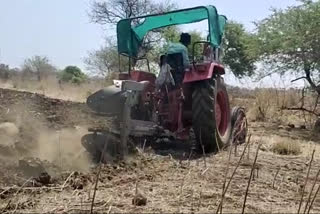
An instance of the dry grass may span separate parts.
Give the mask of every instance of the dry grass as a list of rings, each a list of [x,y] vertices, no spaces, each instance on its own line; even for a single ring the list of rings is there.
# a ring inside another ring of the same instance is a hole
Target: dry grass
[[[290,142],[291,141],[281,141],[272,145],[271,150],[272,151],[275,153],[282,155],[297,155],[301,154],[301,149],[300,144],[294,141]]]
[[[315,104],[316,98],[315,94],[305,92],[304,97],[305,95],[304,102],[301,100],[302,94],[302,90],[289,89],[261,88],[251,91],[252,97],[245,98],[237,96],[231,90],[230,98],[230,102],[232,106],[241,106],[246,108],[247,112],[247,117],[250,122],[273,122],[286,125],[293,124],[297,127],[304,125],[309,128],[312,128],[317,118],[312,114],[305,112],[301,111],[283,110],[286,108],[300,108],[303,103],[305,108],[313,110],[318,108],[318,112],[320,111],[319,107],[315,108]]]

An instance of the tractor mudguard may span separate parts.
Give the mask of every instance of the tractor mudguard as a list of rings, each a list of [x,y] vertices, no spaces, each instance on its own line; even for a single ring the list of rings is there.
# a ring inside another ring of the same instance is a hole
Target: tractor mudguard
[[[204,80],[211,79],[213,75],[214,74],[218,74],[222,75],[225,74],[225,71],[223,66],[222,65],[215,62],[211,62],[213,63],[204,63],[192,65],[190,71],[186,71],[185,74],[184,78],[183,83],[187,83]]]

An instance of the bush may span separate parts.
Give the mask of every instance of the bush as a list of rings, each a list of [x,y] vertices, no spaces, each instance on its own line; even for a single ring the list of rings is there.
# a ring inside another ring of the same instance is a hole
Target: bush
[[[4,64],[0,64],[0,78],[4,80],[8,80],[9,76],[9,72],[10,72],[9,66]]]
[[[301,153],[301,151],[300,144],[296,142],[282,141],[281,141],[274,144],[273,145],[271,149],[272,152],[282,155],[297,155]]]
[[[87,77],[81,70],[81,69],[75,66],[67,66],[61,73],[59,77],[60,81],[65,82],[69,82],[77,84],[80,84],[86,81]]]

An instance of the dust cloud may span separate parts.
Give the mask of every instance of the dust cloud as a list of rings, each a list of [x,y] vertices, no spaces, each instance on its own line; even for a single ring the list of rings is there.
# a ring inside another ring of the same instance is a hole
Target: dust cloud
[[[9,115],[8,113],[5,118],[1,118],[0,129],[0,160],[12,163],[18,163],[18,161],[24,158],[36,158],[50,163],[63,170],[71,170],[85,172],[90,169],[91,162],[89,157],[81,143],[81,137],[87,133],[86,127],[70,127],[66,128],[56,127],[53,128],[48,126],[47,122],[35,111],[30,111],[30,106],[26,104],[27,105],[11,106]]]

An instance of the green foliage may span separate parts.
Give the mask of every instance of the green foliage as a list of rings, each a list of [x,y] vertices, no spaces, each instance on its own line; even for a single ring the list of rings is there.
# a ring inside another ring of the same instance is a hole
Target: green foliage
[[[201,33],[197,31],[190,31],[192,32],[188,32],[191,36],[191,43],[188,47],[188,52],[190,56],[194,55],[195,60],[198,59],[200,59],[203,55],[203,44],[196,44],[194,48],[194,54],[193,51],[193,47],[195,42],[204,41],[206,41],[206,39],[202,37]],[[191,61],[191,58],[190,59]]]
[[[255,35],[247,32],[242,24],[232,21],[228,21],[225,30],[225,34],[223,42],[223,46],[224,55],[222,60],[225,65],[233,72],[236,77],[251,76],[254,72],[256,68],[255,63],[257,60],[258,52],[257,54],[258,45],[257,40]]]
[[[81,69],[75,66],[67,66],[61,73],[59,77],[60,80],[64,82],[69,82],[77,84],[80,84],[84,82],[87,78],[85,74],[81,71]]]
[[[0,64],[0,78],[6,80],[9,78],[10,70],[9,66],[4,64]]]
[[[267,18],[257,23],[258,30],[259,54],[265,65],[268,65],[268,70],[266,74],[270,74],[276,72],[282,74],[289,72],[292,72],[303,75],[310,85],[320,93],[319,79],[320,63],[319,59],[320,55],[320,44],[319,40],[320,30],[320,1],[301,0],[302,5],[290,7],[285,10],[278,10],[274,9],[271,15]]]
[[[238,77],[249,76],[253,74],[256,68],[255,63],[258,58],[257,48],[258,50],[258,44],[256,36],[245,31],[244,27],[241,24],[231,21],[226,25],[226,30],[224,39],[223,43],[224,52],[223,63]],[[165,41],[162,52],[168,47],[169,42],[179,42],[181,32],[178,27],[174,26],[175,27],[170,27],[163,31],[162,35]],[[192,31],[188,33],[191,35],[191,43],[188,50],[190,57],[192,57],[192,52],[193,44],[198,41],[208,41],[197,31]],[[203,52],[203,44],[196,44],[195,47],[194,55],[195,60],[201,59]]]

